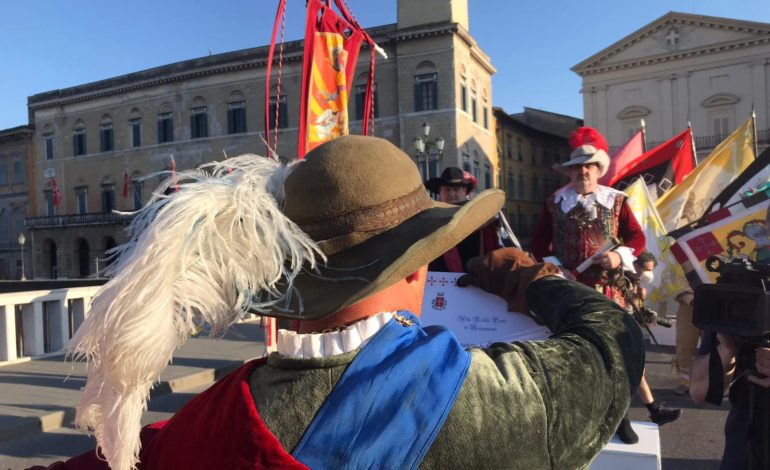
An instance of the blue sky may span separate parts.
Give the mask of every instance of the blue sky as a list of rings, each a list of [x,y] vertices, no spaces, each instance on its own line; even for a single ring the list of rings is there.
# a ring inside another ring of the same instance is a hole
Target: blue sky
[[[4,71],[0,75],[0,130],[27,123],[26,98],[33,94],[76,85],[205,55],[263,45],[269,42],[277,0],[164,0],[123,2],[84,0],[40,0],[33,2],[4,2],[0,23],[1,63]],[[572,66],[671,10],[705,15],[729,17],[770,23],[770,0],[698,0],[649,0],[641,2],[595,1],[575,1],[469,0],[470,31],[498,69],[493,79],[493,104],[514,113],[526,106],[582,117],[579,77],[569,70]],[[396,22],[396,0],[348,0],[353,12],[365,27]],[[304,24],[304,0],[288,0],[286,40],[301,38]]]

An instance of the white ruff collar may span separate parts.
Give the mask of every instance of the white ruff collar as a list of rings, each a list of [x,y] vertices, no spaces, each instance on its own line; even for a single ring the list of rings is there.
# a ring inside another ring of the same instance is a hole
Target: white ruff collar
[[[570,184],[554,192],[554,202],[560,205],[562,212],[566,214],[577,205],[580,204],[590,212],[595,213],[595,205],[598,204],[608,209],[613,209],[616,196],[623,193],[610,187],[599,185],[593,193],[584,196],[575,192]]]
[[[288,330],[281,329],[277,331],[277,352],[284,356],[295,358],[319,358],[342,354],[359,349],[387,323],[393,318],[393,312],[382,312],[373,316],[363,319],[340,330],[330,332],[301,334]]]

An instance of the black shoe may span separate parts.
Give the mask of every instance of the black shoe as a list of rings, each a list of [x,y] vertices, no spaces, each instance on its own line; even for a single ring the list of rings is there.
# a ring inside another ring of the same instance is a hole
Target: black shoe
[[[651,421],[659,426],[677,420],[681,414],[681,409],[675,408],[668,408],[656,403],[649,407]]]
[[[621,422],[616,432],[621,441],[627,444],[634,444],[638,442],[639,438],[633,429],[630,420],[626,415]]]

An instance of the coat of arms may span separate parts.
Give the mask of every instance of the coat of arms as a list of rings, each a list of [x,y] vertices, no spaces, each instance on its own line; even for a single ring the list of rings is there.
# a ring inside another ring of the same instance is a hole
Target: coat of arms
[[[446,306],[446,304],[445,293],[441,292],[437,292],[436,297],[432,300],[431,304],[434,310],[443,310]]]

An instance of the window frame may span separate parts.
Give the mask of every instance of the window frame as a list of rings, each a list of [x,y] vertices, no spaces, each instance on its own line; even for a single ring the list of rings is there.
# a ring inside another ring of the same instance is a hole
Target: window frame
[[[158,144],[162,144],[172,142],[174,141],[174,133],[173,112],[168,111],[158,113],[157,128],[157,136]]]
[[[414,105],[415,112],[429,111],[438,109],[438,89],[437,84],[438,72],[415,74],[414,97],[415,100]]]

